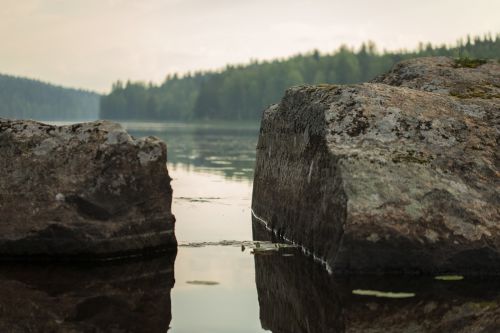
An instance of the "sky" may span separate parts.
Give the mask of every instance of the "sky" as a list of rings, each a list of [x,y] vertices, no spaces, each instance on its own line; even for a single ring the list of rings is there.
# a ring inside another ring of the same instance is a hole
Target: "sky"
[[[103,92],[109,91],[113,82],[128,79],[159,83],[169,74],[200,70],[219,69],[228,64],[246,63],[253,59],[261,60],[285,57],[317,49],[323,52],[332,52],[343,43],[356,48],[364,41],[373,40],[382,49],[395,50],[403,48],[414,49],[420,41],[451,44],[468,34],[500,33],[500,0],[238,0],[0,0],[0,73],[29,77],[57,84]]]

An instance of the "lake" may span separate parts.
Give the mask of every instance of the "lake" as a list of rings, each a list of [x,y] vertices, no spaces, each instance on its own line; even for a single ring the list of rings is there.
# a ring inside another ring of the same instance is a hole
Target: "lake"
[[[168,166],[174,192],[173,211],[176,217],[176,233],[179,244],[177,255],[129,262],[70,266],[22,264],[3,265],[0,275],[0,330],[4,332],[10,327],[17,327],[19,332],[33,332],[100,331],[105,332],[244,333],[271,332],[275,333],[394,332],[500,332],[500,282],[495,279],[474,279],[455,276],[447,277],[333,277],[320,265],[294,248],[265,251],[256,250],[273,246],[267,233],[257,223],[252,229],[251,204],[253,172],[258,126],[250,124],[227,123],[188,124],[174,123],[123,123],[124,127],[134,136],[155,135],[168,143]]]
[[[224,241],[252,241],[251,214],[250,210],[256,141],[259,129],[257,125],[245,124],[168,124],[124,123],[125,128],[134,136],[154,135],[167,142],[168,160],[167,166],[171,177],[174,194],[172,209],[176,217],[176,235],[180,245],[175,262],[175,285],[172,291],[172,319],[170,332],[263,332],[259,319],[259,307],[255,281],[254,257],[248,251],[242,252],[240,246],[204,245],[205,241],[214,244]],[[198,285],[187,281],[210,281],[218,285]]]
[[[246,124],[210,124],[200,125],[168,124],[125,124],[126,128],[135,136],[155,135],[166,141],[168,146],[168,168],[171,174],[174,193],[173,211],[177,218],[176,232],[180,245],[175,264],[175,285],[172,291],[172,313],[171,332],[254,332],[271,331],[275,333],[351,332],[451,332],[500,331],[499,283],[494,280],[467,280],[445,281],[428,278],[332,278],[321,265],[295,251],[294,256],[284,256],[279,253],[268,255],[251,255],[249,250],[242,251],[240,246],[216,245],[223,241],[246,241],[269,238],[263,229],[252,234],[251,201],[255,151],[259,127]],[[396,294],[379,294],[377,298],[369,295],[354,295],[352,290],[371,290],[392,292]],[[218,285],[192,285],[188,281],[215,281]],[[214,245],[192,246],[208,242]]]

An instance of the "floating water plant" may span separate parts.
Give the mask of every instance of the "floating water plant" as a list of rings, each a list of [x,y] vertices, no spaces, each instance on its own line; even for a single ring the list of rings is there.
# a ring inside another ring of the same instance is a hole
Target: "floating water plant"
[[[385,291],[370,290],[356,289],[351,292],[356,295],[369,296],[387,298],[407,298],[414,297],[416,293],[406,292],[383,292]]]
[[[273,254],[274,251],[273,250],[265,249],[259,250],[261,249],[255,249],[251,251],[250,254],[257,255],[269,255]]]
[[[440,276],[435,276],[434,279],[444,281],[456,281],[463,280],[464,278],[463,276],[459,275],[442,275]]]
[[[186,281],[187,284],[197,285],[201,285],[212,286],[220,284],[218,283],[220,282],[212,281],[207,281],[197,280],[194,280],[190,281]]]
[[[256,253],[261,254],[264,252],[277,251],[293,248],[297,248],[297,246],[292,244],[279,243],[275,243],[268,241],[244,241],[226,240],[215,242],[189,242],[185,243],[181,242],[177,245],[180,247],[190,247],[194,248],[198,247],[215,246],[234,246],[240,247],[243,253],[247,248],[252,250],[251,253],[254,254]]]

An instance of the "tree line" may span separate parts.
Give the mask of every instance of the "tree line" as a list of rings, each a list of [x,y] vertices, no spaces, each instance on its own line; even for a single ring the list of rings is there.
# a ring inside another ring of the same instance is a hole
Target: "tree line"
[[[61,87],[35,80],[0,74],[0,117],[16,119],[57,120],[96,120],[99,116],[99,107],[100,95],[96,93],[80,90]]]
[[[373,42],[364,43],[359,49],[355,50],[346,46],[342,46],[332,53],[324,54],[316,50],[305,54],[299,54],[286,59],[279,59],[271,61],[254,61],[245,65],[228,65],[223,70],[189,73],[183,76],[170,75],[159,85],[128,81],[124,83],[120,81],[113,84],[111,93],[101,97],[100,108],[100,118],[123,120],[207,120],[211,119],[224,120],[239,120],[258,121],[263,109],[270,104],[278,102],[286,88],[296,85],[329,83],[334,84],[347,84],[367,81],[387,71],[396,63],[405,59],[428,56],[448,56],[458,58],[500,58],[500,34],[493,36],[489,34],[482,37],[467,38],[459,41],[453,46],[421,44],[414,51],[379,52]]]

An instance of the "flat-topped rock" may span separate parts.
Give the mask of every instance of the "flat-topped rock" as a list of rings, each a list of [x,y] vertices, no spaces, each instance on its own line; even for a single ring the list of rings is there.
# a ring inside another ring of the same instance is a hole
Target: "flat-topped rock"
[[[12,120],[0,119],[0,258],[37,257],[93,259],[141,254],[177,248],[174,232],[174,217],[171,212],[172,190],[166,164],[166,145],[155,137],[136,139],[132,137],[116,123],[101,121],[63,126],[55,126],[28,120]]]
[[[344,86],[303,86],[289,89],[280,104],[272,106],[264,112],[258,146],[252,206],[256,223],[264,223],[280,237],[296,242],[322,260],[335,272],[384,273],[419,273],[456,272],[490,274],[500,274],[500,160],[498,156],[500,100],[496,95],[500,64],[491,61],[473,68],[457,67],[456,61],[445,58],[428,58],[403,62],[373,83]],[[453,93],[458,87],[471,91],[480,86],[491,87],[487,96],[459,96]]]

